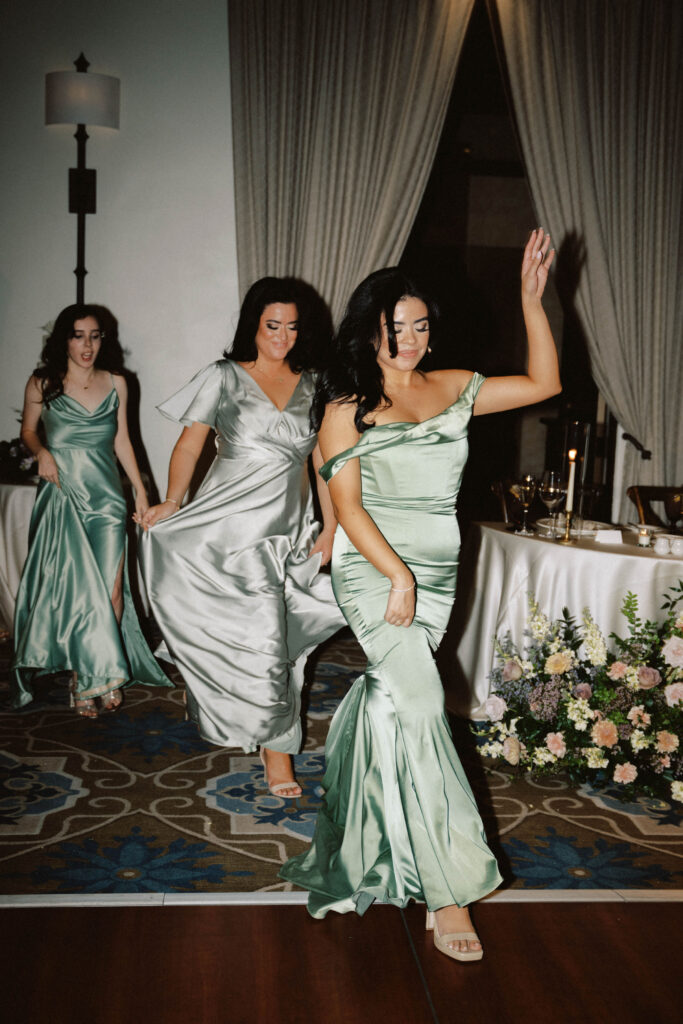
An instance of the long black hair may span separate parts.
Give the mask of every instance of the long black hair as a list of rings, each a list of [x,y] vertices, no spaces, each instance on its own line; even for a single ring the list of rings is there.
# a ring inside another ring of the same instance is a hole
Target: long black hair
[[[258,354],[255,338],[264,309],[269,305],[276,303],[296,305],[298,326],[296,342],[284,358],[293,372],[298,373],[304,370],[316,370],[326,363],[332,334],[332,328],[330,314],[323,300],[311,285],[299,279],[291,277],[264,277],[252,284],[246,294],[242,304],[232,346],[223,352],[224,358],[242,362],[256,361]]]
[[[384,377],[376,357],[381,343],[382,321],[386,322],[390,356],[395,359],[398,350],[394,328],[394,311],[397,303],[405,298],[414,297],[424,302],[427,307],[431,332],[438,318],[438,307],[414,279],[400,268],[392,267],[376,271],[359,284],[352,294],[335,339],[333,356],[328,367],[319,377],[311,410],[311,425],[317,432],[323,419],[326,405],[334,401],[353,401],[357,407],[353,420],[360,434],[374,424],[365,422],[366,415],[382,404],[391,406],[391,402],[384,390]]]
[[[95,318],[101,333],[101,346],[94,364],[95,368],[119,374],[123,372],[123,352],[118,337],[118,325],[115,317],[106,307],[95,304],[73,304],[65,308],[58,314],[50,334],[45,340],[42,351],[40,363],[33,374],[40,382],[43,403],[47,406],[64,391],[63,383],[68,367],[68,342],[74,335],[75,322],[90,317]]]

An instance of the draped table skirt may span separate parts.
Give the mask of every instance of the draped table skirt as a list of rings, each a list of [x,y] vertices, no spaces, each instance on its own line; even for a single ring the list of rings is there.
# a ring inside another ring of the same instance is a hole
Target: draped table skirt
[[[514,534],[498,523],[472,524],[462,546],[454,615],[439,656],[448,707],[456,713],[476,719],[486,718],[482,706],[489,695],[489,675],[496,662],[494,640],[510,631],[515,644],[521,645],[528,616],[528,595],[533,594],[542,612],[552,619],[560,617],[564,606],[579,621],[586,606],[606,638],[612,632],[625,636],[628,624],[620,610],[627,591],[637,594],[641,618],[662,621],[664,614],[661,609],[663,592],[683,578],[683,558],[656,555],[652,549],[638,549],[636,535],[623,530],[623,544],[607,545],[586,538],[567,546],[537,536],[527,537]]]

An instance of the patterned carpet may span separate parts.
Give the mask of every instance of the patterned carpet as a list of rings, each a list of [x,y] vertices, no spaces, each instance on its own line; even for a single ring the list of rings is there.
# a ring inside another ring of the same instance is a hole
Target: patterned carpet
[[[7,643],[0,648],[0,697],[4,698],[0,716],[0,894],[289,891],[292,887],[276,878],[279,866],[290,856],[303,850],[312,835],[324,763],[323,746],[331,715],[363,664],[361,652],[347,631],[322,648],[310,670],[306,693],[307,727],[303,752],[296,759],[296,773],[305,793],[297,802],[275,798],[265,790],[259,756],[213,747],[200,739],[193,725],[183,720],[182,691],[132,687],[120,712],[92,721],[78,718],[68,707],[65,677],[44,679],[35,703],[21,713],[7,711],[7,670],[11,653]],[[669,806],[648,801],[623,806],[607,792],[576,791],[561,776],[535,783],[479,758],[466,725],[455,723],[456,742],[470,777],[508,887],[534,889],[683,889],[683,818]]]

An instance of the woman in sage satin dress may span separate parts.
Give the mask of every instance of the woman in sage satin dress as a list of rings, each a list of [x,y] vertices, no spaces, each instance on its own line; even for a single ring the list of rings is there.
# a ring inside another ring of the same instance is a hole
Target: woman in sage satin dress
[[[421,372],[419,366],[428,349],[432,305],[400,269],[377,271],[356,288],[339,332],[336,361],[322,380],[314,405],[327,480],[338,521],[332,560],[333,587],[343,612],[369,659],[365,674],[357,680],[336,713],[329,733],[323,804],[310,851],[287,862],[281,876],[309,890],[309,912],[321,918],[330,910],[363,913],[376,898],[403,907],[410,898],[426,902],[437,948],[457,960],[481,959],[482,949],[466,906],[494,889],[501,881],[495,859],[488,848],[475,801],[453,746],[444,710],[443,690],[432,654],[446,629],[454,595],[460,538],[454,508],[466,457],[469,416],[503,410],[539,401],[560,391],[556,351],[541,299],[553,253],[548,238],[541,229],[532,233],[522,263],[522,302],[529,343],[528,375],[487,379],[468,370]]]
[[[127,387],[121,372],[122,354],[116,335],[106,336],[102,326],[112,315],[99,306],[73,304],[60,313],[42,352],[42,363],[26,385],[21,438],[37,458],[40,483],[30,525],[29,550],[17,595],[12,690],[12,705],[21,708],[33,700],[32,680],[36,675],[71,671],[71,703],[82,717],[94,718],[121,705],[121,687],[134,681],[157,685],[172,685],[154,659],[142,635],[131,598],[126,565],[126,506],[115,458],[120,461],[135,490],[136,516],[142,515],[149,506],[128,433],[126,418]],[[40,420],[47,440],[43,445],[39,431]]]
[[[315,382],[309,370],[317,361],[309,287],[291,279],[263,278],[251,286],[243,303],[232,349],[203,370],[158,410],[185,425],[171,457],[167,499],[147,512],[140,552],[147,592],[169,654],[185,679],[188,712],[207,741],[252,751],[259,746],[267,783],[275,795],[293,799],[302,793],[293,776],[291,757],[301,746],[300,700],[305,661],[312,650],[344,625],[327,576],[318,571],[330,558],[335,522],[326,486],[319,486],[324,525],[319,535],[312,508],[307,461],[312,452],[315,467],[322,463],[309,417]],[[210,429],[216,430],[217,456],[193,501],[180,508]]]

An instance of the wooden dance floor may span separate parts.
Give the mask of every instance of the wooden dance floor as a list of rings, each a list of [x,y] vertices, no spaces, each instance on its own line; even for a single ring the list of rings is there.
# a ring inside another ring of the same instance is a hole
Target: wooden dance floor
[[[0,911],[4,950],[0,975],[5,1020],[18,1024],[245,1024],[568,1024],[672,1024],[680,1019],[680,943],[683,903],[658,903],[653,901],[489,904],[476,908],[476,919],[487,953],[481,963],[459,965],[433,950],[420,909],[412,904],[403,914],[390,907],[372,907],[364,919],[331,914],[324,922],[311,921],[303,907],[155,907],[7,909]]]

